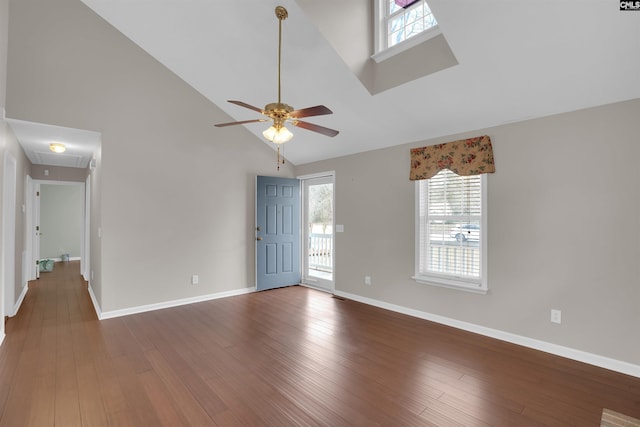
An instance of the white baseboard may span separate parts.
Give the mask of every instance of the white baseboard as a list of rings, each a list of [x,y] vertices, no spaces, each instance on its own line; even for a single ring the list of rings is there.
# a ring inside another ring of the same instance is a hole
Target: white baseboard
[[[103,317],[100,316],[102,316],[101,309],[98,303],[92,288],[90,282],[88,282],[88,291],[96,313],[99,320]]]
[[[10,317],[11,317],[15,316],[18,312],[25,297],[28,291],[28,283],[23,286],[23,289],[18,299],[13,308],[13,312],[6,314]]]
[[[91,297],[99,319],[101,320],[129,315],[157,310],[179,306],[212,300],[250,293],[255,291],[255,286],[251,286],[246,288],[193,297],[140,306],[117,310],[102,312],[99,307],[91,289],[90,290]]]
[[[300,287],[301,286],[316,290],[332,294],[334,293],[334,289],[330,289],[326,288],[310,283],[300,283]]]
[[[419,318],[497,339],[581,362],[640,378],[640,366],[630,363],[547,342],[462,321],[438,315],[420,311],[340,291],[336,291],[335,295],[370,305]]]
[[[55,257],[51,258],[42,258],[45,259],[50,259],[54,261],[55,262],[63,262],[61,257]],[[81,259],[81,257],[69,257],[69,261],[80,261]]]

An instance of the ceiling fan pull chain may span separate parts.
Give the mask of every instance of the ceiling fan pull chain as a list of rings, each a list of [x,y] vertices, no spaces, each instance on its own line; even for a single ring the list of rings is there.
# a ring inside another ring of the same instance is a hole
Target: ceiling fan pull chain
[[[278,172],[280,170],[280,166],[281,164],[283,165],[285,164],[284,153],[284,144],[276,144],[277,148],[277,168]],[[280,149],[282,145],[282,155]]]
[[[277,145],[277,171],[281,170],[280,169],[280,145]]]

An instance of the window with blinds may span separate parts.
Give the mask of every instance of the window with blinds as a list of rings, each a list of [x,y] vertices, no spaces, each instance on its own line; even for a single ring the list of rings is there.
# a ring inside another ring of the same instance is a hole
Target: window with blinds
[[[429,179],[416,182],[417,229],[416,244],[416,281],[452,287],[457,287],[486,293],[485,267],[486,249],[485,241],[484,194],[486,175],[460,176],[446,169]]]

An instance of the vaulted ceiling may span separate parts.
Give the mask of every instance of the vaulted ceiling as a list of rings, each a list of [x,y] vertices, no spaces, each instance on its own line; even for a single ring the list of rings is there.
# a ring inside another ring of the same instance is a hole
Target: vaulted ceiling
[[[290,16],[283,24],[282,101],[298,109],[324,103],[335,113],[307,120],[341,131],[334,139],[294,127],[294,139],[286,145],[286,156],[292,163],[299,164],[513,122],[601,105],[640,97],[640,53],[640,13],[620,11],[618,3],[610,0],[558,1],[487,0],[432,0],[428,1],[458,64],[376,93],[368,87],[358,67],[369,67],[369,73],[377,73],[368,56],[373,53],[371,1],[247,0],[231,2],[218,0],[81,0],[94,11],[231,116],[230,121],[258,118],[258,113],[226,102],[235,99],[260,107],[277,100],[277,20],[274,15],[275,5],[286,6]],[[430,55],[395,64],[399,71],[417,61],[434,61]],[[265,123],[244,125],[261,140]]]

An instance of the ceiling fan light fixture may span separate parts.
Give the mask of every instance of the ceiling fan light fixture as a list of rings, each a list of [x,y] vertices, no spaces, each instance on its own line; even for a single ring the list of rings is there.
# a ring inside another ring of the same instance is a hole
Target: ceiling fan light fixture
[[[66,146],[62,143],[50,143],[49,147],[52,152],[60,154],[60,153],[64,153],[66,150]]]
[[[277,128],[274,126],[270,126],[267,130],[263,131],[263,136],[268,140],[278,145],[283,144],[291,140],[294,134],[284,126]]]

